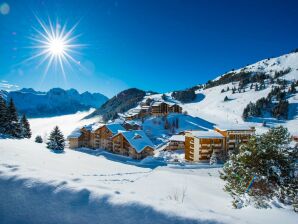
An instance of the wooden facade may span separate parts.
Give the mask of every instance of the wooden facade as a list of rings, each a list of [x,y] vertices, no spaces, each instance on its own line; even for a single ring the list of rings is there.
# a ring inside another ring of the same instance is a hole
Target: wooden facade
[[[108,151],[112,151],[112,139],[113,133],[108,129],[106,125],[100,127],[93,132],[93,148],[102,148],[108,150]]]
[[[125,131],[125,129],[118,129],[122,131],[122,132],[117,133],[116,130],[110,130],[106,124],[92,131],[88,129],[84,128],[80,128],[80,134],[75,137],[68,137],[70,148],[75,148],[86,147],[95,149],[96,148],[101,148],[120,155],[128,156],[135,159],[142,159],[148,156],[152,156],[154,151],[153,144],[148,138],[143,131],[139,130]],[[142,137],[144,140],[144,146],[141,150],[139,149],[128,141],[123,133],[123,132],[136,134],[132,136],[135,142],[138,138],[142,143]],[[138,136],[138,133],[140,133],[144,136]],[[150,144],[146,146],[146,142],[150,142]]]
[[[213,152],[214,152],[219,155],[224,149],[224,137],[220,135],[213,133],[210,136],[200,135],[200,132],[193,131],[195,132],[186,132],[185,139],[185,159],[189,161],[195,161],[193,162],[202,161],[208,161],[210,158]]]
[[[182,106],[181,108],[178,104],[170,105],[164,102],[156,102],[151,105],[151,114],[154,116],[161,116],[168,115],[170,113],[182,113]]]
[[[185,148],[185,136],[183,135],[173,135],[169,140],[168,144],[165,148],[164,150],[169,151],[180,150],[184,150]]]
[[[128,156],[134,159],[142,159],[148,156],[152,156],[154,153],[154,148],[150,146],[148,146],[144,147],[139,153],[136,149],[125,137],[123,133],[119,133],[112,138],[113,146],[113,150],[112,150],[114,153],[126,156]]]
[[[223,135],[225,138],[225,148],[227,151],[232,150],[238,149],[241,143],[247,143],[250,137],[255,134],[255,130],[254,128],[238,129],[237,128],[233,129],[234,128],[226,129],[216,127],[215,130],[216,131]]]

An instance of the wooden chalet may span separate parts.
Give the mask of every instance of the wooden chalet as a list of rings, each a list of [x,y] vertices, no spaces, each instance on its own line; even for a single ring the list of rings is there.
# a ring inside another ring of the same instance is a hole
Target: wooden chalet
[[[107,124],[100,127],[93,131],[93,148],[100,148],[105,149],[109,151],[112,151],[113,146],[112,143],[112,137],[120,131],[125,131],[124,127],[122,125],[118,124]]]
[[[225,150],[230,151],[228,150],[233,150],[237,149],[240,145],[241,143],[245,143],[248,142],[249,138],[253,135],[255,134],[255,130],[253,127],[249,127],[244,125],[233,125],[229,126],[216,126],[214,130],[221,134],[225,137],[225,143],[224,141],[225,146]]]
[[[202,161],[208,161],[210,158],[213,152],[220,154],[224,149],[224,136],[219,133],[215,131],[187,131],[185,134],[185,158],[186,160],[195,162]]]
[[[168,115],[170,113],[182,113],[182,107],[176,104],[170,104],[163,102],[154,102],[151,106],[151,114],[154,116],[159,116]]]
[[[142,130],[135,130],[133,131],[128,131],[120,132],[114,136],[113,137],[112,139],[113,143],[113,147],[112,151],[115,153],[123,155],[128,156],[134,159],[142,159],[148,156],[152,156],[154,153],[154,146],[152,142],[151,141]]]
[[[177,150],[184,150],[185,148],[185,136],[183,135],[174,135],[169,138],[169,141],[167,146],[166,146],[164,150],[170,150],[168,151]]]

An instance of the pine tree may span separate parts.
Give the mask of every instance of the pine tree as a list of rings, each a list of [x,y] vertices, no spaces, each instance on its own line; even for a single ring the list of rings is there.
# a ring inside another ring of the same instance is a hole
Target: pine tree
[[[43,141],[41,136],[39,135],[37,135],[35,139],[35,142],[38,143],[42,143]]]
[[[30,125],[25,115],[24,113],[21,119],[21,134],[23,138],[31,138],[32,133],[31,132]]]
[[[220,177],[226,181],[225,187],[225,191],[229,192],[233,198],[233,205],[236,207],[240,207],[248,204],[252,202],[258,207],[269,207],[269,201],[276,197],[283,203],[288,204],[295,204],[295,195],[298,189],[298,180],[295,176],[295,165],[298,158],[298,148],[290,148],[290,135],[287,129],[281,126],[269,130],[268,132],[262,135],[253,137],[245,144],[241,145],[239,153],[231,155],[229,160],[225,164]],[[248,188],[251,182],[253,184]]]
[[[228,101],[230,99],[226,96],[225,95],[224,101]]]
[[[51,131],[50,136],[47,143],[47,148],[54,150],[64,150],[65,145],[65,141],[64,137],[62,133],[59,129],[57,125],[52,132]]]
[[[10,99],[9,105],[6,112],[7,112],[6,114],[7,120],[7,124],[5,132],[6,133],[14,137],[19,138],[21,137],[21,127],[19,122],[18,117],[17,111],[14,104],[13,99]]]
[[[211,165],[216,165],[217,163],[217,157],[215,152],[213,151],[209,161],[210,166]]]
[[[4,133],[6,129],[7,125],[7,108],[5,100],[3,99],[1,95],[0,96],[0,133]]]

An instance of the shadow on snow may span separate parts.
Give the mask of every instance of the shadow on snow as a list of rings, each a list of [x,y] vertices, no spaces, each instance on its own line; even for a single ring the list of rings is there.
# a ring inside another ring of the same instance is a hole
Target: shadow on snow
[[[148,157],[142,160],[136,160],[129,157],[111,153],[106,151],[107,150],[100,149],[96,149],[82,148],[78,148],[80,149],[75,149],[73,150],[89,154],[95,156],[102,156],[108,160],[116,162],[119,162],[124,164],[138,166],[136,167],[149,168],[154,169],[160,166],[165,166],[167,165],[165,161],[162,159],[158,158]]]
[[[67,182],[63,182],[57,186],[39,182],[32,183],[29,179],[17,179],[16,177],[8,178],[0,177],[0,196],[1,200],[0,207],[0,223],[12,223],[32,224],[39,223],[48,224],[55,223],[74,224],[89,223],[112,224],[116,223],[129,224],[147,224],[154,223],[165,224],[169,223],[174,224],[184,224],[189,223],[197,224],[202,223],[213,224],[220,223],[210,219],[200,220],[177,216],[173,214],[160,212],[150,206],[144,205],[137,203],[116,204],[109,201],[111,196],[105,195],[101,197],[92,194],[88,189],[77,190],[68,189],[63,187]]]

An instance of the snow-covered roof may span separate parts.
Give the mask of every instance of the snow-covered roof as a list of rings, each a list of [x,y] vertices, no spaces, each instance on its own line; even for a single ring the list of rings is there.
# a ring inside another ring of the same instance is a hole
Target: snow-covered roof
[[[214,131],[209,130],[211,131],[186,131],[192,134],[194,136],[198,138],[223,138],[225,137],[218,132]]]
[[[114,136],[116,134],[120,131],[126,131],[124,127],[122,125],[118,124],[106,124],[106,127],[111,131]]]
[[[230,125],[226,124],[223,124],[215,126],[217,128],[221,130],[229,131],[230,130],[251,130],[252,127],[249,126],[244,124],[232,124]]]
[[[93,131],[97,130],[98,128],[103,126],[103,124],[99,123],[94,123],[87,125],[83,126],[83,128],[85,128],[87,130],[92,132]]]
[[[80,137],[82,133],[81,134],[80,128],[76,128],[76,129],[71,132],[71,134],[66,138],[70,139],[75,138],[79,138]]]
[[[120,133],[124,136],[124,137],[130,144],[138,153],[142,152],[144,148],[148,146],[154,148],[154,144],[152,142],[147,136],[144,131],[140,130],[135,130],[131,131],[125,131]]]
[[[185,140],[185,136],[183,135],[174,135],[170,137],[169,140],[172,141],[177,141],[184,142]]]

